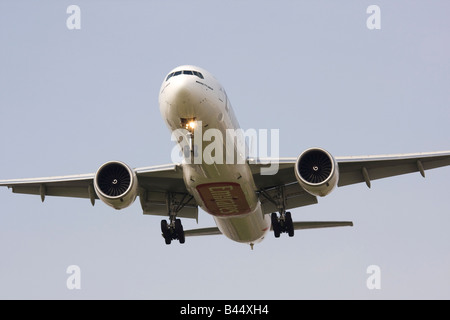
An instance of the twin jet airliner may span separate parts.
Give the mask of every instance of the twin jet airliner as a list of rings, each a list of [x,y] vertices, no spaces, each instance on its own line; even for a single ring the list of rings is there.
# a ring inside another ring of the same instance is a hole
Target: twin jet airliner
[[[94,173],[88,174],[41,178],[0,181],[0,186],[11,188],[14,193],[39,195],[43,203],[47,196],[86,198],[94,205],[97,199],[118,210],[131,206],[138,196],[144,214],[167,217],[161,221],[161,232],[166,245],[175,240],[184,243],[185,237],[222,234],[236,242],[253,245],[261,241],[272,231],[277,239],[283,232],[293,237],[295,230],[318,228],[353,226],[351,221],[294,222],[288,210],[317,203],[317,197],[325,197],[336,188],[363,182],[370,188],[373,180],[416,172],[425,177],[425,170],[450,165],[450,151],[443,152],[352,157],[335,157],[322,148],[311,148],[304,151],[296,158],[285,158],[273,159],[269,162],[247,156],[239,142],[231,145],[224,139],[220,141],[226,154],[234,152],[234,161],[211,161],[211,157],[204,157],[198,162],[199,154],[206,154],[209,144],[198,134],[210,129],[226,138],[228,131],[236,131],[240,128],[225,90],[211,74],[202,68],[186,65],[175,68],[164,78],[159,95],[159,106],[162,117],[171,132],[180,132],[177,141],[184,156],[179,163],[133,169],[121,161],[111,161],[104,164]],[[216,227],[189,230],[183,230],[181,218],[198,219],[198,207],[214,217]],[[264,170],[273,165],[277,168],[269,174],[263,174]],[[245,161],[236,161],[240,156]]]

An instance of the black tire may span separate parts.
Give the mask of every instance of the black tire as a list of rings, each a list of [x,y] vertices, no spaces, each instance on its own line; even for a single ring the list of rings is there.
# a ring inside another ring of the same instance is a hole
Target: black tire
[[[272,213],[271,216],[272,227],[274,234],[275,238],[279,238],[281,233],[281,227],[279,222],[278,219],[277,213]]]
[[[290,212],[286,212],[285,222],[286,224],[286,230],[290,238],[294,236],[294,229],[292,217]]]
[[[184,244],[185,243],[185,239],[184,230],[180,219],[176,219],[175,224],[175,232],[177,236],[180,243],[180,244]]]
[[[170,230],[168,226],[168,224],[166,220],[162,220],[161,223],[161,228],[162,234],[165,240],[165,243],[168,245],[170,245],[172,239]]]

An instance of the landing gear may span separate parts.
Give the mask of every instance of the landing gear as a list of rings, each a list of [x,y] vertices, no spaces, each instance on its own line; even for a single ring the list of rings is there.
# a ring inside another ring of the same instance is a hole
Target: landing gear
[[[287,204],[286,201],[286,192],[284,186],[280,186],[269,190],[260,189],[260,194],[274,205],[278,209],[279,215],[275,212],[271,214],[272,229],[276,238],[279,238],[282,233],[288,233],[289,237],[294,237],[294,225],[292,219],[291,213],[286,211]]]
[[[181,220],[176,218],[178,213],[185,205],[191,201],[193,197],[186,194],[182,195],[182,198],[177,199],[177,195],[173,193],[167,193],[166,198],[167,209],[169,218],[169,221],[165,220],[161,220],[161,229],[162,235],[167,245],[171,244],[172,240],[178,240],[180,244],[185,244],[185,235]]]
[[[161,223],[161,227],[162,235],[165,240],[165,242],[167,245],[171,244],[172,240],[179,240],[180,244],[186,243],[185,242],[185,237],[183,227],[180,219],[175,219],[174,223],[169,224],[166,220],[162,220]]]
[[[278,238],[280,237],[281,233],[288,233],[289,237],[293,237],[294,235],[294,228],[292,219],[291,214],[290,212],[284,212],[286,213],[281,213],[279,218],[277,213],[272,213],[271,215],[272,227],[274,234],[275,237]]]

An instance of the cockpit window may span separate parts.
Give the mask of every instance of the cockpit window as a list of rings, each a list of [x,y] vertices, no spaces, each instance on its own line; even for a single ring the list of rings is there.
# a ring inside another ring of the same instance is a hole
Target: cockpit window
[[[204,79],[204,77],[201,72],[188,70],[184,70],[182,71],[178,71],[171,73],[167,76],[166,81],[167,81],[172,77],[174,77],[182,74],[187,75],[194,75],[200,78],[200,79]]]
[[[203,79],[204,79],[203,75],[199,72],[195,71],[193,71],[194,75],[195,75],[200,78]]]

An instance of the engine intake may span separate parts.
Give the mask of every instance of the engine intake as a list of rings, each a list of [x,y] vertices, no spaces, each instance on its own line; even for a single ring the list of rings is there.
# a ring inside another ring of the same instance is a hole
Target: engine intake
[[[309,193],[315,196],[326,196],[332,191],[337,184],[339,176],[337,163],[330,153],[323,149],[319,148],[312,148],[303,152],[298,158],[295,167],[295,175],[300,185]]]
[[[130,206],[135,200],[138,194],[138,186],[136,173],[124,163],[117,161],[112,161],[104,164],[98,169],[94,179],[94,187],[98,196],[103,202],[112,207],[119,210]]]

